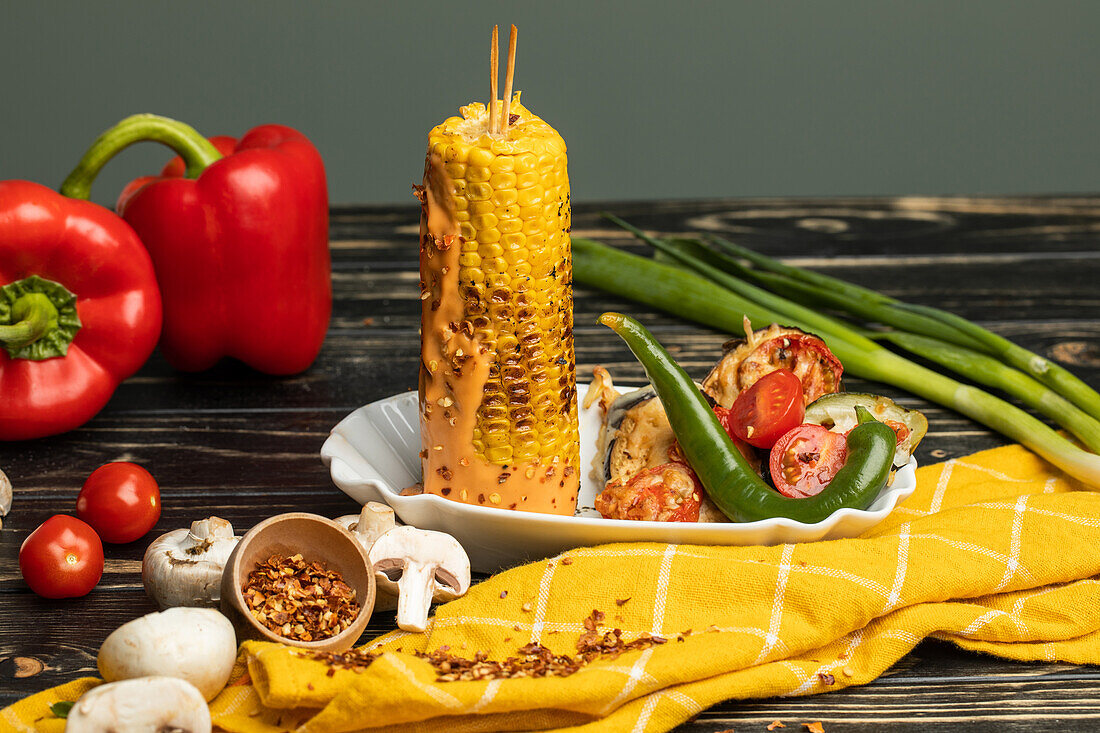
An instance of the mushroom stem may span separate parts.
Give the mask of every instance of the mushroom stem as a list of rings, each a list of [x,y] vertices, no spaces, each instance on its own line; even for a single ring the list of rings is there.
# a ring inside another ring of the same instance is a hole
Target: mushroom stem
[[[399,592],[397,614],[397,622],[400,629],[421,632],[426,631],[428,615],[435,585],[435,567],[417,563],[408,563],[398,583]]]

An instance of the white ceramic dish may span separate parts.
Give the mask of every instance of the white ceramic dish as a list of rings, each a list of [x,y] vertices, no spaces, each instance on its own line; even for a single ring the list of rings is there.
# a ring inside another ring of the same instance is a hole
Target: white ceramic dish
[[[841,509],[820,523],[806,524],[783,518],[746,523],[667,523],[603,519],[593,507],[594,498],[602,488],[588,474],[601,421],[599,408],[580,409],[581,463],[583,470],[577,515],[570,517],[468,505],[426,494],[401,496],[400,491],[421,481],[417,392],[406,392],[358,408],[335,427],[321,449],[321,458],[328,467],[335,484],[357,502],[379,501],[392,506],[402,522],[422,528],[443,531],[455,536],[467,550],[474,570],[490,572],[578,547],[614,542],[642,541],[716,545],[768,545],[855,537],[880,521],[916,489],[915,458],[897,472],[894,483],[882,491],[867,510]],[[588,385],[578,384],[578,399],[583,401]]]

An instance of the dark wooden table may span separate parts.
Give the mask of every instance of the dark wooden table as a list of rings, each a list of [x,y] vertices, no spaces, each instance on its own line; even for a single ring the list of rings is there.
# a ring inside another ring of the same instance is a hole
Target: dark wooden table
[[[104,412],[83,428],[56,438],[0,446],[0,464],[15,485],[15,504],[0,533],[0,707],[49,686],[95,672],[95,653],[107,634],[125,621],[155,609],[140,588],[140,560],[148,540],[108,548],[106,570],[99,586],[82,600],[48,601],[32,595],[19,576],[16,552],[29,531],[54,513],[72,512],[77,492],[88,472],[106,461],[133,460],[149,468],[161,483],[164,509],[156,534],[215,513],[243,530],[270,514],[304,509],[334,516],[358,510],[331,482],[317,452],[331,427],[350,411],[369,401],[415,387],[418,352],[417,210],[411,207],[335,209],[332,219],[333,278],[336,300],[331,330],[320,358],[307,373],[291,379],[266,378],[232,363],[200,375],[177,375],[157,353],[140,373],[122,385]],[[1100,197],[1042,198],[765,199],[709,202],[640,202],[576,207],[573,234],[624,243],[628,239],[600,221],[597,212],[608,208],[644,228],[676,233],[706,229],[724,231],[750,246],[881,290],[897,298],[949,308],[1072,368],[1094,386],[1100,383]],[[975,730],[1063,731],[1100,729],[1100,669],[1063,664],[1018,664],[961,652],[947,644],[930,640],[873,684],[821,696],[723,704],[706,711],[679,731],[760,730],[778,718],[797,731],[800,723],[821,720],[828,731],[915,731],[964,725]],[[602,363],[623,379],[642,377],[635,360],[593,320],[602,310],[627,306],[604,293],[576,289],[576,344],[579,375]],[[917,456],[923,464],[999,445],[1003,439],[957,414],[875,384],[874,389],[925,409],[932,427]],[[700,376],[714,358],[725,336],[634,307],[690,371]],[[392,629],[393,614],[375,614],[368,635]],[[865,386],[853,378],[846,387],[862,391]]]

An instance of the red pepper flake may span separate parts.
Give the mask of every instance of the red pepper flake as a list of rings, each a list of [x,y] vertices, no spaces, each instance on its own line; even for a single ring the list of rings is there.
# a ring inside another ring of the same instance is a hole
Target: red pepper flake
[[[780,721],[776,720],[767,726],[767,731],[772,731],[778,728],[783,728],[787,727]]]
[[[819,673],[817,676],[822,683],[827,686],[835,685],[835,677],[831,674]]]
[[[508,594],[508,590],[502,590],[499,596],[501,600],[506,598]]]
[[[621,607],[631,600],[631,596],[626,598],[620,599],[616,599],[615,602],[617,606]]]
[[[807,723],[802,723],[803,727],[810,733],[825,733],[822,723],[818,721],[819,722]]]
[[[332,677],[338,669],[344,669],[362,673],[381,654],[358,649],[351,649],[341,653],[327,652],[298,652],[297,655],[323,662],[330,666],[325,675]]]
[[[355,592],[337,571],[329,570],[321,562],[306,562],[300,553],[287,557],[276,554],[257,565],[248,575],[242,593],[251,615],[261,624],[273,632],[285,638],[300,641],[311,641],[329,638],[347,629],[359,615],[360,606],[355,597]]]
[[[573,558],[567,556],[562,558],[561,563],[563,565],[571,565],[573,562]]]
[[[621,640],[621,630],[616,629],[600,634],[599,625],[605,617],[602,612],[595,609],[583,623],[587,631],[577,641],[578,656],[556,655],[539,643],[531,643],[517,650],[517,654],[502,661],[488,660],[488,652],[478,651],[471,660],[446,654],[446,647],[442,647],[434,653],[416,655],[427,660],[437,672],[437,681],[482,680],[557,676],[562,677],[571,675],[588,664],[599,659],[613,659],[626,651],[649,648],[667,642],[664,638],[648,634],[628,643]],[[559,633],[553,629],[549,634]],[[520,630],[518,623],[514,628]]]

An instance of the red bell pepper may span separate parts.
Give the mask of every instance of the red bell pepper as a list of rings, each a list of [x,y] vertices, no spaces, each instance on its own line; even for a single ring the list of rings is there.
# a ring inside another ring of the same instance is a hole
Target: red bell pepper
[[[27,181],[0,181],[0,441],[43,437],[76,428],[94,416],[107,402],[120,382],[140,368],[154,349],[161,329],[162,307],[152,262],[133,229],[111,211],[89,202],[65,198],[49,188]]]
[[[87,199],[95,175],[110,158],[129,145],[146,139],[164,143],[179,153],[183,164],[170,163],[160,177],[139,179],[124,189],[118,212],[134,227],[153,259],[166,310],[160,348],[169,362],[183,371],[202,371],[229,355],[267,374],[292,374],[308,369],[320,350],[329,323],[332,302],[328,240],[328,198],[323,162],[315,147],[302,135],[289,127],[267,125],[252,129],[231,148],[222,139],[221,151],[192,128],[179,122],[151,115],[136,115],[121,122],[99,137],[61,188],[66,195]]]

